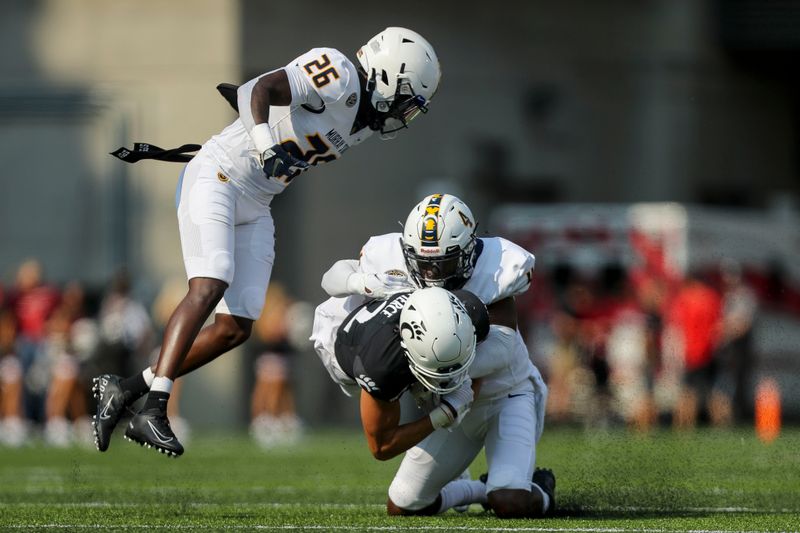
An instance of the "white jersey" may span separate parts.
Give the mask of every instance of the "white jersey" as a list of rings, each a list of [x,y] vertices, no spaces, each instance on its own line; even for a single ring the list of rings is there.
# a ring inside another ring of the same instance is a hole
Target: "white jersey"
[[[487,305],[503,299],[524,293],[530,286],[532,271],[535,265],[535,256],[512,242],[500,237],[479,238],[481,250],[471,276],[462,288],[475,294]],[[413,282],[407,268],[402,249],[400,232],[371,237],[361,250],[359,265],[361,271],[367,273],[402,272]]]
[[[479,238],[480,251],[472,274],[462,288],[473,293],[488,305],[506,298],[524,293],[530,287],[532,270],[535,264],[535,256],[512,242],[500,237]],[[516,331],[513,339],[497,339],[503,335],[498,331],[490,331],[492,343],[487,341],[478,345],[475,362],[472,367],[477,371],[482,367],[480,357],[495,357],[490,351],[507,347],[513,352],[509,358],[509,364],[492,374],[484,376],[479,398],[491,398],[525,386],[527,381],[534,380],[534,388],[543,386],[540,374],[530,360],[527,349],[520,334]],[[403,272],[411,281],[402,250],[400,232],[371,237],[362,249],[358,268],[365,273]]]
[[[291,88],[292,99],[290,106],[271,106],[269,112],[269,124],[273,139],[294,156],[313,165],[338,159],[348,148],[361,142],[373,133],[367,126],[351,134],[361,97],[359,75],[353,63],[337,50],[330,48],[314,48],[291,62],[284,68]],[[240,117],[230,125],[203,145],[202,151],[207,151],[218,163],[222,172],[247,193],[264,202],[269,202],[271,197],[282,192],[294,176],[267,177],[262,170],[257,150],[249,132],[254,126],[248,102],[239,102]],[[241,86],[239,93],[252,88],[261,76]]]

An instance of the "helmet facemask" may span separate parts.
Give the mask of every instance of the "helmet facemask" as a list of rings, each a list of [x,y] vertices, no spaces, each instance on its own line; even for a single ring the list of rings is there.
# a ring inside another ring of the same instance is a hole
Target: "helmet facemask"
[[[451,246],[443,255],[433,256],[418,253],[412,245],[403,245],[403,251],[408,269],[415,281],[422,287],[440,287],[451,290],[460,288],[472,274],[474,267],[474,255],[476,243],[474,233],[464,248],[457,245]]]
[[[428,113],[428,102],[424,96],[415,94],[410,80],[403,78],[398,79],[396,92],[391,99],[382,99],[375,96],[376,77],[377,73],[373,68],[371,77],[367,79],[366,90],[367,99],[372,105],[372,111],[369,123],[370,129],[380,132],[381,138],[386,139],[394,138],[399,130],[407,128],[409,123],[422,113]],[[381,71],[384,76],[387,72]]]
[[[446,394],[459,388],[468,376],[469,366],[474,358],[474,351],[472,356],[465,364],[452,367],[439,369],[437,373],[429,371],[423,367],[416,365],[406,351],[406,357],[409,362],[409,368],[415,377],[425,389],[437,394]]]
[[[366,106],[364,121],[371,130],[380,132],[382,138],[393,138],[396,132],[407,127],[419,114],[427,112],[428,106],[437,91],[441,75],[438,59],[432,46],[419,34],[406,28],[389,27],[372,38],[357,51],[357,58],[364,83],[364,101],[372,105]]]

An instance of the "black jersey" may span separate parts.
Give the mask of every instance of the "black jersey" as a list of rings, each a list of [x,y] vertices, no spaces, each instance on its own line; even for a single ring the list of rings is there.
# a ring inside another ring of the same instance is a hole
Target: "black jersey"
[[[350,313],[338,329],[335,344],[335,356],[342,370],[351,377],[367,392],[374,397],[386,401],[394,401],[416,381],[409,368],[405,354],[400,344],[399,321],[401,311],[410,293],[392,295],[388,300],[372,300],[360,306]]]

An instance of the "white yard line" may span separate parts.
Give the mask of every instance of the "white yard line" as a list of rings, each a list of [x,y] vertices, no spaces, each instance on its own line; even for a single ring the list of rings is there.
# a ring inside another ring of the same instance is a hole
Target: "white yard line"
[[[624,528],[597,528],[577,527],[573,528],[555,527],[497,527],[475,526],[377,526],[373,527],[353,526],[309,525],[262,526],[256,525],[226,525],[222,528],[226,530],[261,530],[284,531],[304,530],[339,531],[478,531],[505,532],[550,532],[601,533],[622,533],[630,531],[636,531],[646,533],[663,533],[673,531],[679,531],[689,533],[728,533],[728,530],[708,530],[698,529],[688,530],[680,529],[672,530],[660,528],[654,529],[643,529],[638,527]],[[160,530],[200,529],[219,530],[221,526],[169,525],[156,526],[133,524],[99,525],[65,524],[22,524],[3,527],[10,529],[55,529],[78,530],[84,529],[99,530],[114,529],[112,530],[127,529]],[[762,533],[758,531],[741,531],[738,533]]]
[[[205,502],[183,503],[149,502],[143,503],[103,501],[88,502],[0,502],[0,509],[6,507],[57,507],[80,508],[111,507],[131,508],[144,506],[148,507],[181,506],[203,508],[223,507],[246,508],[303,508],[307,507],[316,508],[346,509],[357,508],[384,508],[385,504],[327,503],[272,502],[257,502],[227,503]],[[636,513],[724,513],[760,513],[783,514],[800,513],[800,509],[775,508],[735,507],[703,507],[669,508],[628,506],[610,506],[606,507],[582,507],[575,509],[576,513],[627,512]],[[577,519],[583,518],[577,515]]]

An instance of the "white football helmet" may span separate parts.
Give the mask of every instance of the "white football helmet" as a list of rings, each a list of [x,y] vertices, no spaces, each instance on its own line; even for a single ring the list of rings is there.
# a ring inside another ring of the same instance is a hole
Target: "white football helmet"
[[[375,36],[357,51],[357,58],[366,76],[367,88],[372,106],[377,113],[374,120],[370,121],[370,127],[374,130],[380,130],[384,135],[393,133],[403,128],[420,113],[425,113],[429,102],[437,90],[441,75],[438,59],[431,45],[421,36],[412,30],[396,27],[389,27]]]
[[[438,286],[451,290],[460,288],[473,273],[477,239],[475,235],[477,224],[468,206],[455,196],[447,194],[433,194],[425,198],[413,208],[406,221],[401,242],[408,269],[415,281],[421,286]]]
[[[457,389],[468,375],[468,369],[475,357],[476,341],[475,330],[466,309],[457,297],[448,291],[435,287],[416,290],[408,298],[401,312],[399,326],[402,346],[405,352],[411,372],[424,387],[434,393],[445,394]]]

